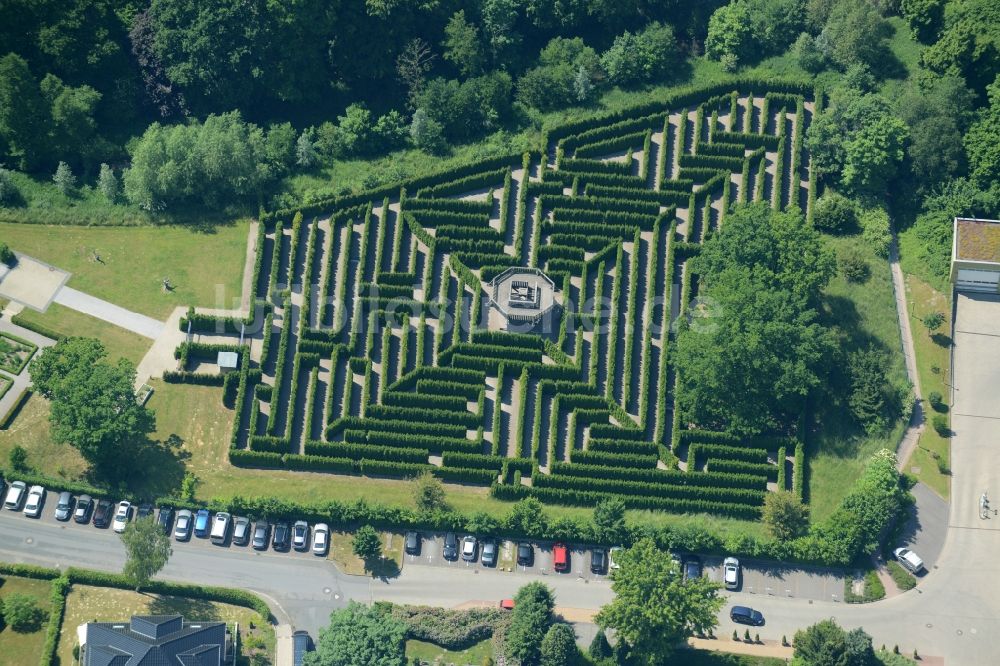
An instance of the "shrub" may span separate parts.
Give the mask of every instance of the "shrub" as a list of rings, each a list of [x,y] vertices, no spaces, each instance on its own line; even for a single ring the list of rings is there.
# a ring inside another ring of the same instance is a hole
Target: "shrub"
[[[503,619],[502,612],[496,608],[474,608],[466,610],[456,610],[427,606],[392,605],[390,615],[406,624],[408,638],[432,643],[449,650],[460,651],[489,638],[493,635],[495,626]]]
[[[858,251],[854,249],[848,249],[838,255],[838,266],[841,273],[847,281],[860,284],[865,282],[869,279],[871,272],[870,265]]]
[[[0,206],[14,206],[22,203],[22,196],[13,178],[10,170],[0,167]]]
[[[951,433],[949,426],[947,417],[942,414],[935,414],[932,418],[932,424],[936,432],[943,437],[949,437]]]
[[[893,560],[889,560],[886,564],[888,572],[899,589],[905,591],[912,589],[916,586],[916,580],[914,576],[897,562]]]
[[[46,613],[38,607],[36,598],[30,595],[19,593],[13,593],[3,598],[3,613],[4,621],[17,633],[30,633],[39,630]]]
[[[935,411],[942,412],[946,411],[947,406],[944,403],[942,393],[935,391],[931,391],[928,396],[928,401],[929,403]]]
[[[13,252],[5,242],[0,242],[0,262],[9,266],[12,266],[16,262],[16,258]]]
[[[861,217],[861,224],[863,231],[863,240],[879,256],[888,256],[888,250],[892,239],[890,227],[890,220],[888,215],[883,209],[872,209],[864,213]]]

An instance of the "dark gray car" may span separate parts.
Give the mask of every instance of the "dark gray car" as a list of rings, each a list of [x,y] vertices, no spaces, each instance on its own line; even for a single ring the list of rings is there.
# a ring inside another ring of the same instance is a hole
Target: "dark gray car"
[[[445,535],[442,553],[443,557],[448,560],[456,560],[458,556],[458,541],[456,535],[450,532]]]
[[[252,547],[256,550],[266,550],[270,539],[270,524],[265,521],[259,521],[255,524],[252,540]]]
[[[62,491],[59,496],[55,512],[55,518],[60,521],[68,521],[72,514],[73,500],[71,493],[67,491]]]
[[[249,542],[251,534],[251,524],[249,518],[240,516],[235,518],[232,541],[233,545],[244,546]]]
[[[77,501],[74,513],[74,522],[81,524],[85,524],[89,523],[92,511],[94,507],[94,501],[90,496],[85,494],[80,496]]]
[[[496,566],[497,560],[497,542],[492,539],[487,539],[483,541],[482,548],[481,561],[484,566],[491,567]]]

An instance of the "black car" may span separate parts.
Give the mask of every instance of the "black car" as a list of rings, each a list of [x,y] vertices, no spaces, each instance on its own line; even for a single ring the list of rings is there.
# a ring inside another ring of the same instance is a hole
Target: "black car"
[[[290,548],[291,536],[289,524],[283,522],[275,524],[273,533],[272,544],[272,548],[277,551],[288,551]]]
[[[448,560],[457,560],[458,556],[458,541],[456,535],[450,532],[445,535],[442,553],[443,557]]]
[[[413,555],[417,555],[420,553],[421,545],[421,539],[419,533],[410,530],[405,537],[405,553]]]
[[[90,521],[92,512],[94,508],[94,500],[88,495],[81,495],[77,500],[76,507],[73,516],[74,521],[79,524],[86,524]]]
[[[152,505],[148,503],[144,503],[139,505],[136,515],[136,520],[140,520],[153,515],[154,509]]]
[[[169,535],[171,531],[173,520],[173,508],[165,506],[159,509],[157,520],[159,525],[165,534]]]
[[[700,558],[693,556],[687,556],[683,562],[683,574],[684,580],[692,579],[701,577],[702,573],[702,564]]]
[[[743,606],[732,606],[730,613],[730,617],[732,621],[753,626],[763,626],[765,622],[763,614],[760,612],[751,608]]]
[[[95,527],[102,528],[108,527],[112,519],[115,507],[114,503],[110,500],[106,499],[102,499],[97,502],[93,517],[93,523]]]
[[[265,521],[258,521],[255,525],[252,540],[252,547],[256,550],[266,550],[270,539],[270,524]]]
[[[525,542],[520,542],[517,547],[517,564],[524,566],[532,566],[534,555],[532,544]]]
[[[293,666],[302,666],[306,653],[314,650],[313,642],[307,631],[299,630],[293,633]]]
[[[606,572],[607,568],[607,554],[605,550],[600,548],[596,548],[591,551],[591,558],[590,569],[593,574],[602,574]]]

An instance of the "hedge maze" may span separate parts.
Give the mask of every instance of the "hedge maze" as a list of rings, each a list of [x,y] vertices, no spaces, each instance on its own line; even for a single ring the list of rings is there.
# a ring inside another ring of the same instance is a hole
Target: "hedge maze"
[[[229,460],[235,465],[405,478],[428,470],[445,481],[487,485],[499,499],[535,496],[544,502],[587,506],[613,495],[635,508],[757,518],[767,491],[783,487],[801,493],[804,456],[800,441],[785,436],[745,439],[680,423],[673,406],[676,380],[670,361],[673,322],[686,314],[697,288],[686,262],[723,223],[730,205],[754,200],[811,211],[816,185],[801,138],[823,95],[797,84],[740,80],[686,91],[659,102],[549,129],[543,154],[501,156],[371,191],[262,215],[258,229],[251,309],[228,317],[191,311],[180,326],[193,334],[178,352],[179,370],[165,379],[218,384],[236,414]],[[511,332],[489,302],[488,281],[511,266],[539,267],[555,282],[559,309],[535,328]],[[192,364],[223,349],[241,351],[239,371],[224,375],[192,370]],[[248,337],[238,346],[243,324]]]

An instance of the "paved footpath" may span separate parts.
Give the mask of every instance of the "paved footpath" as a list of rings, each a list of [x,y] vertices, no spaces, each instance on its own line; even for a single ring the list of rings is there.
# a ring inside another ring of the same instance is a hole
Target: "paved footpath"
[[[136,313],[104,300],[92,296],[64,285],[55,295],[55,302],[75,310],[108,322],[148,338],[155,339],[162,333],[164,323],[147,316]]]

